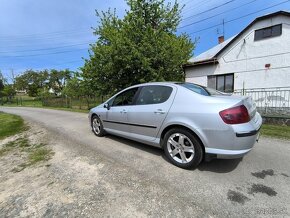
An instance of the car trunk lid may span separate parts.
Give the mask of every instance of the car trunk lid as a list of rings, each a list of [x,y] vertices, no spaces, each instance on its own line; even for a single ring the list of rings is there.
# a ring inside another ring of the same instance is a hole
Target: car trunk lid
[[[219,96],[214,96],[220,99],[226,99],[233,100],[233,99],[237,100],[237,103],[234,105],[243,105],[247,108],[251,121],[255,116],[257,111],[256,107],[256,103],[253,101],[252,97],[248,96],[230,95],[217,95]]]

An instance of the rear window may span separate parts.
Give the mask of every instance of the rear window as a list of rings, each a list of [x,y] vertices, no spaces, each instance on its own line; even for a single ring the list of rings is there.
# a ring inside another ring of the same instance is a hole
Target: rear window
[[[177,84],[182,86],[194,92],[205,96],[218,95],[225,95],[225,93],[223,93],[214,89],[213,89],[206,87],[191,83],[177,83]]]
[[[168,100],[172,92],[172,88],[167,86],[155,85],[151,85],[149,86],[143,86],[141,90],[138,98],[136,102],[137,105],[158,104],[162,103]]]

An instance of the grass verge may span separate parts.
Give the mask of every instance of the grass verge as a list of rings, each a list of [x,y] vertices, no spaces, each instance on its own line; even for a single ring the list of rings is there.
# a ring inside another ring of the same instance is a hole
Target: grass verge
[[[26,107],[41,108],[48,109],[59,110],[66,111],[75,112],[88,113],[89,111],[90,110],[84,109],[68,108],[54,107],[38,106],[28,106],[24,105],[26,106],[10,105],[3,105],[6,107]]]
[[[25,126],[23,119],[19,116],[0,112],[0,140],[6,138],[6,137],[14,135],[26,129]]]
[[[0,147],[0,157],[1,157],[7,154],[17,155],[21,154],[20,157],[22,157],[22,163],[13,168],[11,172],[19,172],[27,167],[35,164],[42,161],[48,161],[52,157],[54,153],[52,149],[48,148],[42,143],[32,144],[25,133],[23,135],[16,136],[17,138],[12,141],[10,141]],[[0,112],[0,140],[5,138],[9,136],[16,135],[23,131],[28,130],[28,126],[25,125],[23,119],[19,116],[14,115]]]
[[[24,158],[24,162],[18,165],[12,169],[12,172],[19,172],[23,170],[27,167],[31,166],[38,163],[38,162],[47,161],[54,155],[54,152],[49,148],[45,147],[45,144],[42,143],[38,144],[31,144],[28,138],[24,137],[21,137],[13,141],[11,141],[5,144],[0,150],[0,157],[5,155],[11,152],[17,153],[20,152],[25,155],[20,155]]]
[[[44,147],[40,147],[35,149],[31,152],[30,152],[28,157],[29,161],[28,164],[31,165],[32,165],[38,162],[43,161],[48,161],[51,157],[53,153],[52,150]]]
[[[261,130],[261,134],[264,136],[279,138],[286,139],[290,140],[290,126],[281,126],[277,125],[263,124]]]

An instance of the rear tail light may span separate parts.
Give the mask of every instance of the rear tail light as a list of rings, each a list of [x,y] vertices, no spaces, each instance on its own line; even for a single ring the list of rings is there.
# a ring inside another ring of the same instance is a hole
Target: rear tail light
[[[247,109],[244,105],[240,105],[242,106],[239,106],[227,109],[220,112],[219,113],[221,117],[226,124],[237,124],[246,123],[250,121],[250,117]]]

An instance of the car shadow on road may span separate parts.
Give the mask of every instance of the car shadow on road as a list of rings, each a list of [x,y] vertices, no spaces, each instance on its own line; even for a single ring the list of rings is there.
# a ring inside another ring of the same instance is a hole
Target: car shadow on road
[[[218,173],[227,173],[233,171],[240,163],[243,159],[244,158],[239,158],[237,159],[214,159],[210,161],[204,161],[196,168],[200,171],[208,171]]]
[[[239,164],[242,160],[244,158],[239,158],[237,159],[214,159],[210,161],[202,161],[199,166],[195,169],[189,169],[192,170],[207,171],[219,173],[227,173],[233,171]],[[105,137],[122,143],[135,148],[163,158],[167,163],[171,164],[170,162],[165,155],[162,149],[145,144],[128,139],[123,138],[118,136],[110,135],[106,135]]]
[[[152,146],[138,142],[128,139],[117,136],[111,135],[106,135],[105,137],[122,143],[127,145],[141,150],[155,155],[158,156],[163,156],[163,154],[164,154],[162,149]]]

